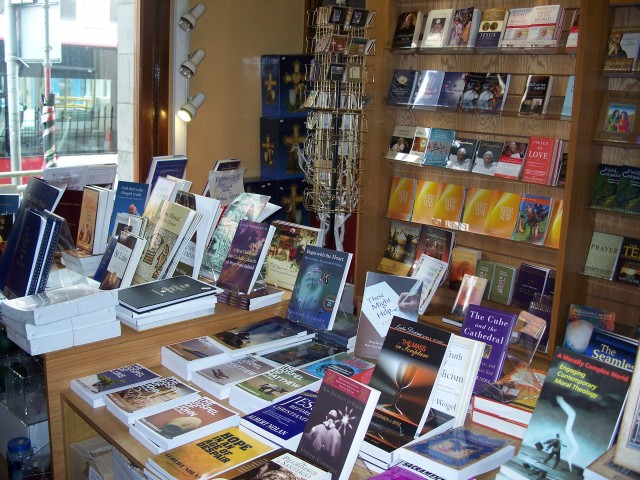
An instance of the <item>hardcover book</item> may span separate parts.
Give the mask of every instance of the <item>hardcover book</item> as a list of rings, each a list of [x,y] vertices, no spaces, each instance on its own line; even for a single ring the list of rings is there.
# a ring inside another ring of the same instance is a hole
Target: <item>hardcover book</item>
[[[620,247],[620,252],[613,275],[613,280],[617,282],[624,283],[637,286],[640,285],[640,240],[629,237],[625,237]]]
[[[417,180],[416,179],[394,176],[391,183],[391,189],[386,217],[394,219],[408,221],[410,220],[413,207]]]
[[[141,418],[200,398],[199,392],[175,377],[162,377],[134,387],[127,387],[109,392],[103,397],[108,411],[125,424],[130,424]]]
[[[403,276],[407,275],[413,263],[415,256],[418,238],[420,234],[420,225],[413,223],[391,220],[390,229],[385,252],[378,266],[378,270],[382,272]]]
[[[516,449],[513,441],[473,431],[463,427],[459,427],[426,439],[420,439],[400,449],[400,456],[403,460],[423,466],[437,475],[453,480],[465,480],[492,470],[513,457]]]
[[[509,10],[502,8],[488,8],[483,11],[478,32],[477,35],[475,45],[476,48],[497,48],[504,33],[508,17],[509,17]]]
[[[499,158],[498,164],[494,173],[494,177],[504,178],[512,180],[518,180],[521,174],[525,156],[528,147],[528,143],[507,140],[505,144],[503,151]]]
[[[436,107],[444,78],[445,72],[436,70],[421,70],[418,72],[417,85],[411,102],[414,106],[429,107]]]
[[[530,479],[532,474],[566,480],[583,478],[584,469],[611,446],[627,393],[631,376],[629,372],[583,356],[559,347],[554,353],[534,411],[517,456],[501,466],[500,472],[513,479]]]
[[[106,393],[113,390],[118,390],[124,387],[133,387],[145,382],[159,378],[159,375],[149,370],[140,364],[132,364],[118,368],[71,380],[70,385],[71,390],[78,394],[85,401],[95,408],[105,405],[103,398]]]
[[[357,458],[359,449],[380,394],[377,390],[332,371],[328,371],[319,388],[317,398],[305,427],[301,440],[296,452],[331,472],[333,480],[344,480],[348,479]]]
[[[171,370],[176,374],[187,380],[191,380],[192,372],[232,360],[225,350],[214,340],[208,336],[202,336],[179,342],[166,345],[161,348],[161,355],[162,365]]]
[[[286,318],[294,322],[316,329],[330,330],[333,325],[348,272],[352,257],[351,253],[337,251],[309,245],[305,250],[300,266],[300,270],[292,294],[286,314]]]
[[[413,207],[411,221],[415,223],[419,223],[429,225],[432,223],[433,216],[437,202],[440,198],[445,188],[446,184],[442,182],[421,179],[417,181],[415,200]]]
[[[196,440],[232,426],[238,425],[240,419],[237,414],[220,404],[206,397],[202,397],[194,401],[138,419],[129,428],[129,432],[154,454],[158,454]]]
[[[514,288],[511,305],[514,307],[527,310],[536,293],[543,294],[546,282],[549,275],[550,269],[545,267],[524,263],[522,263],[519,269]]]
[[[473,157],[476,149],[477,141],[478,140],[465,138],[456,137],[453,142],[449,154],[449,159],[445,167],[456,170],[466,171],[470,171],[473,161]]]
[[[485,349],[475,384],[474,392],[479,391],[483,383],[494,383],[501,377],[503,367],[506,357],[512,332],[517,319],[516,314],[506,312],[478,305],[470,305],[468,309],[460,331],[461,336],[485,342]]]
[[[610,90],[605,92],[602,101],[599,117],[595,134],[595,139],[603,141],[636,144],[638,143],[638,134],[640,123],[638,120],[638,109],[640,105],[640,93],[632,91],[622,91]]]
[[[601,278],[608,280],[612,280],[614,269],[619,255],[623,237],[618,235],[614,235],[603,232],[593,231],[592,236],[584,266],[583,274],[591,276]]]
[[[622,171],[624,167],[622,165],[606,164],[601,164],[598,169],[595,180],[591,200],[591,207],[595,208],[612,209],[615,205],[616,194]]]
[[[498,161],[503,149],[504,143],[492,141],[480,140],[475,153],[475,160],[470,172],[493,176],[495,170],[497,166]]]
[[[157,455],[148,459],[145,468],[160,475],[167,475],[171,478],[183,480],[209,478],[218,477],[220,473],[250,461],[273,450],[272,444],[243,432],[237,427],[230,427],[198,440]]]
[[[418,73],[416,70],[402,69],[396,69],[393,74],[390,84],[387,96],[387,102],[391,104],[411,104],[417,83]]]
[[[422,281],[411,278],[373,272],[367,272],[365,285],[360,313],[360,317],[354,353],[359,357],[370,360],[377,360],[391,322],[397,317],[416,322],[418,318],[418,311],[420,296],[422,288]]]
[[[536,245],[543,245],[548,231],[551,210],[553,202],[553,198],[537,195],[523,194],[515,227],[511,239],[516,241],[530,243]]]
[[[455,138],[455,131],[451,129],[439,128],[431,128],[426,148],[424,157],[422,161],[422,165],[441,167],[445,167],[447,163],[450,149]]]
[[[399,15],[391,44],[392,48],[417,48],[420,44],[420,35],[422,27],[423,13],[417,10],[415,11],[411,11],[403,12]]]
[[[425,21],[424,31],[422,41],[420,45],[421,48],[439,48],[444,46],[448,40],[451,25],[451,21],[453,14],[453,10],[445,8],[446,9],[433,9],[429,10],[428,15]]]
[[[445,72],[445,74],[437,105],[447,109],[457,109],[460,103],[460,100],[465,87],[467,72]]]
[[[410,154],[412,147],[412,143],[418,127],[403,125],[396,125],[394,130],[386,157],[390,159],[399,160],[407,160],[413,158]],[[422,161],[420,159],[416,161]]]
[[[552,89],[553,79],[552,75],[528,75],[524,91],[520,103],[519,114],[544,114],[547,110]]]

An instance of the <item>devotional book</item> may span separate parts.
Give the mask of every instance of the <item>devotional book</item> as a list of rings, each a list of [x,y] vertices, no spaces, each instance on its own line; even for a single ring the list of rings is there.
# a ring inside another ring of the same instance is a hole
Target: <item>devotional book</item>
[[[613,274],[622,243],[624,237],[603,232],[593,231],[592,236],[584,266],[583,273],[590,276],[611,280],[613,279]]]

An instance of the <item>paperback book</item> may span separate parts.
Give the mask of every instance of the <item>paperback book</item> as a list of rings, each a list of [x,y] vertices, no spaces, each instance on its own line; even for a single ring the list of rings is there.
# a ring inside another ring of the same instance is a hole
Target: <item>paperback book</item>
[[[543,245],[548,231],[551,210],[553,202],[553,198],[538,195],[524,194],[523,193],[515,228],[511,240],[529,243],[536,245]]]
[[[422,27],[423,13],[416,10],[403,12],[399,15],[392,41],[392,48],[417,48],[420,44],[420,35]]]
[[[408,275],[412,275],[415,271],[422,255],[425,255],[444,262],[448,268],[453,247],[455,243],[455,232],[450,230],[445,229],[429,225],[423,225],[420,230],[420,234],[416,250],[415,260]]]
[[[387,102],[391,104],[406,105],[411,104],[413,98],[417,83],[418,72],[416,70],[400,69],[396,69],[394,72],[391,80],[387,97]]]
[[[603,232],[593,231],[592,236],[584,266],[583,273],[587,275],[608,280],[612,280],[615,267],[620,252],[620,248],[624,237]]]
[[[638,110],[640,103],[640,96],[639,92],[627,91],[607,90],[603,97],[595,135],[595,139],[603,141],[636,144],[638,143],[638,131],[640,124],[638,120]]]
[[[640,285],[640,240],[625,236],[620,247],[620,251],[613,275],[613,281],[636,286]]]
[[[443,83],[438,100],[438,106],[446,109],[455,110],[458,108],[463,91],[464,91],[465,81],[467,74],[466,72],[445,72],[445,76],[443,80]]]
[[[614,453],[614,460],[620,465],[638,472],[640,469],[640,460],[637,454],[640,444],[638,437],[638,426],[640,411],[640,376],[639,369],[636,368],[633,372],[629,389],[628,397],[624,407],[619,431]],[[636,353],[635,364],[637,365],[640,360],[640,353]]]
[[[478,140],[465,138],[456,137],[452,143],[449,154],[449,158],[445,167],[451,169],[470,172],[473,161],[473,157],[476,149],[477,141]]]
[[[414,106],[427,107],[436,107],[444,78],[445,72],[437,70],[421,70],[418,72],[417,85],[411,102]]]
[[[545,286],[550,272],[549,268],[526,263],[522,263],[518,271],[513,292],[511,305],[524,310],[528,309],[530,304],[533,299],[535,294],[544,294]]]
[[[287,365],[302,368],[312,362],[330,357],[345,350],[344,348],[315,338],[311,338],[306,341],[287,346],[260,352],[260,356],[265,359],[276,363],[280,365]]]
[[[441,167],[445,167],[447,163],[450,150],[455,137],[455,131],[451,129],[439,128],[433,127],[430,131],[428,142],[425,151],[424,157],[422,161],[422,165]]]
[[[404,161],[414,157],[410,155],[412,147],[412,143],[417,131],[418,127],[403,125],[396,125],[393,132],[386,158],[397,160],[402,160]],[[421,162],[421,158],[415,161]]]
[[[315,480],[331,480],[331,475],[327,469],[320,468],[305,458],[291,451],[283,451],[265,463],[248,470],[240,475],[229,477],[233,480],[247,480],[259,478],[278,478]]]
[[[451,22],[453,14],[453,10],[449,8],[443,9],[430,9],[426,18],[423,36],[420,47],[423,48],[439,48],[445,46],[448,39],[451,26]]]
[[[543,114],[547,112],[552,89],[553,79],[552,75],[528,75],[524,91],[520,103],[519,114]]]
[[[475,155],[475,160],[470,172],[492,176],[493,176],[498,162],[504,146],[503,142],[499,142],[483,140],[479,140]]]
[[[363,381],[363,379],[370,375],[376,364],[369,361],[358,357],[352,352],[341,352],[306,365],[301,369],[319,378],[323,378],[328,370],[332,370],[337,372],[346,377],[352,377],[357,380],[368,384],[368,381]]]
[[[391,184],[391,189],[387,213],[388,218],[406,221],[410,220],[414,202],[417,181],[415,179],[396,176],[393,176]]]
[[[194,371],[202,369],[230,361],[231,357],[220,345],[220,344],[208,336],[202,336],[191,339],[167,345],[161,347],[161,357],[162,365],[168,368],[176,374],[187,380],[192,380],[192,375]]]

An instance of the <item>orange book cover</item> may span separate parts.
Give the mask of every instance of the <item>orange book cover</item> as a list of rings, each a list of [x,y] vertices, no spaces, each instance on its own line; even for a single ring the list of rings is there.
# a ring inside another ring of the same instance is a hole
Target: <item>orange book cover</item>
[[[561,229],[563,210],[563,199],[555,199],[553,203],[551,218],[549,223],[547,236],[545,240],[545,246],[558,249],[560,243]]]
[[[433,214],[431,224],[439,227],[443,227],[453,229],[458,229],[465,198],[465,187],[461,185],[449,184],[445,184],[441,194],[436,203]]]
[[[432,224],[432,220],[436,205],[442,192],[444,189],[445,184],[438,182],[426,180],[418,180],[416,190],[415,200],[411,220],[412,222],[424,224]]]
[[[394,176],[392,180],[391,189],[387,213],[388,218],[406,221],[410,221],[413,208],[417,180],[403,177]]]
[[[452,251],[451,260],[451,266],[449,278],[449,288],[455,290],[459,289],[465,274],[471,275],[475,276],[477,264],[481,257],[482,251],[464,247],[454,247]]]
[[[487,218],[485,226],[485,234],[499,238],[510,239],[514,229],[518,216],[521,198],[520,194],[505,192],[501,192],[501,195],[492,211]]]
[[[502,194],[500,191],[474,187],[470,187],[466,196],[462,219],[459,230],[480,234],[485,234],[485,227],[489,216],[493,210],[499,199]]]

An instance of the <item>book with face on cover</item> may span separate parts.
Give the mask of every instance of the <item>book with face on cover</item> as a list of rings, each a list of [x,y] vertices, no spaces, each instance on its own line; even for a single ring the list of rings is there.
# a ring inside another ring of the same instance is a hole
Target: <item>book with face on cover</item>
[[[415,48],[420,46],[420,35],[422,28],[423,16],[423,12],[416,10],[403,12],[399,15],[392,40],[392,48]]]
[[[420,48],[439,48],[444,46],[448,40],[453,12],[453,10],[449,8],[450,9],[433,9],[429,10],[425,23],[424,32]]]
[[[473,158],[476,148],[477,140],[473,139],[456,137],[453,142],[449,154],[449,158],[445,167],[456,170],[466,171],[466,172],[470,171],[473,162]]]
[[[396,125],[393,132],[386,157],[387,158],[395,160],[412,161],[420,161],[420,159],[415,159],[416,155],[410,155],[412,147],[412,143],[416,134],[418,127],[403,125]]]

